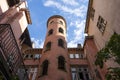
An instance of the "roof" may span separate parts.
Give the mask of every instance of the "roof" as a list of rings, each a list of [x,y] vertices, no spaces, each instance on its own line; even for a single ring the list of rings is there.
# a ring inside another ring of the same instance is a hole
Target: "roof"
[[[90,18],[90,12],[93,2],[93,0],[89,0],[88,8],[87,13],[86,22],[85,27],[85,31],[83,32],[88,33],[89,24]]]
[[[66,20],[64,19],[65,18],[59,15],[54,15],[50,17],[47,21],[47,26],[48,28],[48,24],[51,19],[56,18],[60,18],[64,20],[65,24],[66,27],[67,25],[66,24]]]
[[[25,39],[23,42],[23,43],[29,45],[27,46],[32,47],[32,45],[29,33],[28,29],[26,27],[26,29],[20,38],[21,39]]]

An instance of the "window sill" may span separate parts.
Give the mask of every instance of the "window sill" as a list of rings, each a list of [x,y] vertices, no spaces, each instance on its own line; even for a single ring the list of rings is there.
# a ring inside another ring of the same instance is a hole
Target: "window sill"
[[[44,51],[44,53],[51,50],[52,49],[48,49]]]
[[[57,68],[62,71],[67,72],[66,69],[65,69]]]

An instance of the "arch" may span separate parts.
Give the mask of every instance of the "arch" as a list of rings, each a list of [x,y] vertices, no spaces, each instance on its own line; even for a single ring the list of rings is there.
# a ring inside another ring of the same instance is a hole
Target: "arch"
[[[58,59],[58,69],[65,70],[66,70],[65,67],[65,58],[63,56],[59,56]]]
[[[49,64],[48,60],[45,60],[42,64],[42,75],[47,75],[48,69],[48,62]]]
[[[53,29],[50,29],[48,33],[48,36],[53,34]]]
[[[60,21],[60,24],[63,25],[63,23],[64,22]]]
[[[54,21],[51,21],[50,24],[54,23]]]
[[[49,51],[51,48],[51,42],[48,42],[45,47],[45,51]]]
[[[64,34],[64,30],[60,27],[59,30],[60,33]]]
[[[62,47],[63,49],[64,47],[64,41],[62,39],[58,39],[58,46]]]

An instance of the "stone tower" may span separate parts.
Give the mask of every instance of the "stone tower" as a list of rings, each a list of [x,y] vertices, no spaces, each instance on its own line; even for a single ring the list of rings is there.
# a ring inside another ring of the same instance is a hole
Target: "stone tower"
[[[71,80],[70,74],[70,70],[69,59],[67,48],[66,35],[66,22],[64,18],[62,16],[58,15],[53,15],[55,16],[52,16],[48,19],[47,24],[47,29],[46,38],[44,44],[43,50],[42,52],[42,56],[40,62],[40,73],[39,80]]]

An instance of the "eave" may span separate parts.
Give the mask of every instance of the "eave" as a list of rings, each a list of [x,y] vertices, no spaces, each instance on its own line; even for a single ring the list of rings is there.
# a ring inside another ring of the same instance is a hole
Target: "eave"
[[[85,31],[83,32],[88,33],[89,24],[90,20],[90,13],[93,2],[93,0],[89,0],[88,8],[87,13],[86,22],[85,27]]]
[[[30,15],[30,11],[28,9],[24,8],[22,8],[21,11],[25,11],[25,13],[27,20],[28,24],[32,24],[32,21]]]

